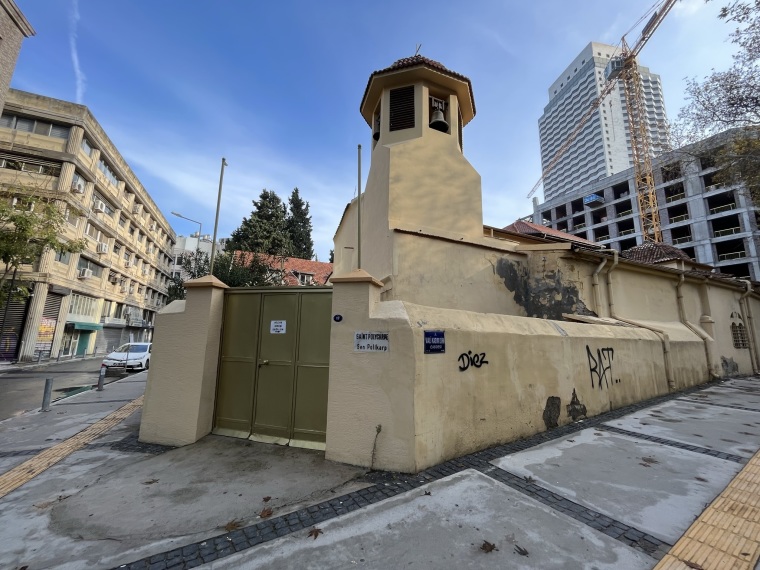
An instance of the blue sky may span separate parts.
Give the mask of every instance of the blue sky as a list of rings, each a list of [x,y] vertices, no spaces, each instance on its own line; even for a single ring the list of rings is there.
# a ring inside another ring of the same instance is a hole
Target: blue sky
[[[38,34],[23,44],[11,87],[88,105],[179,235],[192,233],[198,226],[168,214],[172,210],[202,222],[206,234],[213,230],[221,156],[227,158],[218,236],[228,236],[252,210],[251,201],[266,187],[285,200],[296,185],[311,207],[316,254],[326,261],[340,217],[356,186],[356,144],[363,144],[363,176],[369,171],[371,133],[357,110],[370,73],[414,53],[416,44],[422,44],[421,53],[472,79],[478,114],[465,130],[465,155],[482,176],[484,223],[501,227],[532,211],[526,196],[541,174],[537,122],[548,99],[547,88],[590,40],[616,44],[655,0],[565,0],[438,2],[281,1],[225,0],[15,0]],[[731,28],[715,17],[725,0],[680,0],[641,53],[639,62],[662,76],[668,116],[674,119],[683,103],[684,79],[728,66],[733,47],[726,39]]]

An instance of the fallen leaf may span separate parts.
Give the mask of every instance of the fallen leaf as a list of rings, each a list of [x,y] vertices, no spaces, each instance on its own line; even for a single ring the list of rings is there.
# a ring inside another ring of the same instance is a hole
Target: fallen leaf
[[[270,517],[273,513],[273,511],[271,508],[267,507],[262,510],[258,515],[262,518],[266,518]]]
[[[322,529],[315,527],[309,531],[308,536],[308,537],[312,537],[315,541],[319,535],[323,533]]]
[[[646,467],[650,467],[652,466],[646,463],[640,462],[639,465]]]
[[[528,475],[529,476],[524,476],[524,480],[529,483],[533,483],[535,480],[532,476]]]
[[[26,565],[19,567],[18,570],[27,570],[28,568],[28,566]]]
[[[160,480],[155,478],[143,482],[142,484],[145,485],[150,485],[158,482]]]
[[[643,457],[642,460],[643,461],[646,463],[651,464],[657,464],[660,462],[659,461],[651,457]]]
[[[225,524],[223,528],[228,532],[229,532],[240,529],[243,525],[241,520],[235,519],[234,519]]]
[[[695,479],[702,482],[708,482],[708,480],[704,478],[697,476]]]
[[[520,555],[523,556],[528,556],[529,553],[528,550],[518,545],[514,545],[514,551]]]
[[[267,497],[263,497],[262,501],[265,502],[267,502],[271,500],[271,496],[265,496]]]
[[[481,550],[487,553],[489,553],[495,550],[498,551],[498,548],[496,548],[495,544],[489,542],[484,540],[482,545],[480,547]]]
[[[700,565],[699,564],[684,560],[681,561],[687,566],[695,570],[704,570],[704,568]]]
[[[425,491],[424,494],[426,496],[430,496],[431,494],[431,492],[429,491]]]

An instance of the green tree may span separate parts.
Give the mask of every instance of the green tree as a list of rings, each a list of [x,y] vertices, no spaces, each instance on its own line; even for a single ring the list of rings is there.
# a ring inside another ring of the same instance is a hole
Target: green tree
[[[261,193],[258,201],[253,201],[254,208],[249,218],[244,218],[240,227],[233,231],[226,247],[226,252],[243,251],[262,253],[277,256],[286,256],[291,255],[292,245],[287,228],[287,208],[275,192],[264,189]]]
[[[693,143],[728,129],[735,129],[732,137],[713,154],[712,158],[721,170],[716,181],[727,183],[742,183],[756,202],[760,202],[760,0],[733,0],[720,10],[719,19],[736,26],[730,36],[737,49],[731,67],[724,71],[714,71],[700,81],[693,79],[688,81],[686,91],[688,103],[680,112],[676,130],[679,134],[677,144]]]
[[[329,263],[334,263],[334,249],[330,249],[329,256]]]
[[[270,256],[247,252],[222,252],[215,257],[213,276],[230,287],[238,287],[261,286],[278,284],[279,272],[271,267],[266,261],[274,259]],[[169,302],[186,298],[185,280],[195,279],[209,275],[210,259],[208,254],[200,250],[193,252],[188,252],[182,255],[181,261],[182,273],[187,279],[177,276],[171,278],[168,289]]]
[[[184,283],[181,277],[175,275],[171,277],[168,283],[167,292],[167,304],[172,302],[176,300],[180,300],[185,299],[186,295],[186,291],[184,287]]]
[[[0,259],[4,265],[0,278],[0,288],[4,288],[6,281],[13,272],[22,266],[38,260],[50,249],[60,252],[76,253],[82,251],[87,243],[83,239],[68,241],[62,238],[65,228],[65,213],[60,204],[52,200],[29,194],[30,188],[4,188],[0,196]]]
[[[314,255],[313,246],[311,217],[309,214],[309,204],[300,197],[299,190],[296,186],[292,192],[289,201],[289,213],[287,217],[286,224],[287,229],[292,245],[292,256],[303,259],[312,259]]]

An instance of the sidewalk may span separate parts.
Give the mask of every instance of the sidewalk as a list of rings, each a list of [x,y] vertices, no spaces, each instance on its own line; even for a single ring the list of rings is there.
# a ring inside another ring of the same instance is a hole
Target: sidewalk
[[[661,398],[444,463],[416,475],[377,473],[325,461],[322,453],[210,436],[191,446],[175,449],[138,443],[139,411],[0,499],[0,568],[156,568],[339,568],[348,567],[387,568],[405,566],[448,568],[653,568],[660,559],[669,568],[706,568],[753,568],[760,552],[756,522],[730,523],[721,532],[739,529],[743,539],[716,534],[710,503],[720,508],[730,489],[724,491],[760,447],[760,378],[743,378]],[[90,391],[58,402],[49,413],[33,412],[0,423],[0,475],[27,461],[41,461],[40,450],[69,445],[73,436],[143,395],[147,372],[110,383],[103,392]],[[753,476],[734,482],[733,499],[753,506],[760,498]],[[682,542],[666,556],[704,510],[694,547]],[[700,547],[731,549],[720,541],[730,541],[732,554],[698,551]]]

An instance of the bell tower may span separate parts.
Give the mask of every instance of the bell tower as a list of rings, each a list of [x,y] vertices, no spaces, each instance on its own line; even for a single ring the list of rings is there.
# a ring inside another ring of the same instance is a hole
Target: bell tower
[[[340,272],[356,268],[355,247],[361,247],[362,268],[381,280],[393,274],[394,260],[404,253],[399,236],[414,233],[451,240],[480,241],[483,237],[483,226],[480,176],[463,156],[462,129],[475,117],[475,104],[470,80],[437,62],[419,55],[397,61],[388,68],[374,72],[370,77],[359,109],[371,132],[371,164],[362,201],[361,244],[357,243],[354,221],[356,200],[350,205],[335,236],[336,270]]]

